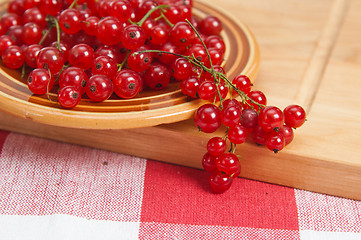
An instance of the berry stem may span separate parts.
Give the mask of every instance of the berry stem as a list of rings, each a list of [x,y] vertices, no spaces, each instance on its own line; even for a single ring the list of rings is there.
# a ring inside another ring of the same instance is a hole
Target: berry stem
[[[149,10],[139,22],[133,24],[139,25],[137,26],[142,26],[143,24],[150,15],[154,12],[160,9],[167,8],[169,8],[169,5],[161,5],[157,6]]]
[[[70,6],[67,8],[69,9],[73,8],[77,3],[78,0],[74,0]]]
[[[170,27],[172,27],[175,25],[169,21],[167,17],[166,17],[162,11],[160,12],[160,16],[153,20],[157,21],[163,18]]]
[[[117,71],[123,70],[122,69],[123,67],[127,61],[128,58],[131,51],[132,50],[128,50],[126,55],[124,59],[121,63],[116,66],[118,66],[118,70]]]
[[[52,25],[50,26],[49,27],[45,32],[44,32],[42,37],[38,44],[41,45],[42,45],[42,44],[50,32],[54,26]]]

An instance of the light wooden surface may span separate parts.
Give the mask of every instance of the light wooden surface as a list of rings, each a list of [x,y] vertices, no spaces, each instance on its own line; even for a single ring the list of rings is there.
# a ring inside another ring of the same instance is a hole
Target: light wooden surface
[[[307,107],[308,120],[302,128],[296,130],[295,140],[280,153],[276,154],[250,143],[241,144],[237,151],[242,157],[242,168],[241,176],[248,178],[344,197],[361,200],[361,150],[359,146],[361,142],[361,98],[359,97],[361,88],[361,28],[361,2],[357,0],[325,0],[321,1],[301,0],[255,0],[251,1],[241,0],[223,0],[221,5],[219,0],[208,0],[210,4],[218,5],[249,26],[258,40],[260,46],[262,63],[254,88],[264,91],[267,95],[269,104],[278,106],[282,108],[292,103],[302,104]],[[191,120],[155,127],[124,130],[87,130],[53,127],[13,117],[0,112],[0,127],[6,129],[73,143],[100,148],[193,167],[200,167],[200,160],[205,151],[205,146],[210,135],[197,132]]]

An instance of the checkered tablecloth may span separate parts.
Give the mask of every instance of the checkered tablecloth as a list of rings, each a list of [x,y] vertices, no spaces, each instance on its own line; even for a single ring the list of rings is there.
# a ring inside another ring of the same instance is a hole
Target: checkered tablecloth
[[[107,240],[144,239],[166,240],[223,239],[297,239],[306,240],[313,239],[361,239],[361,202],[340,198],[239,178],[235,180],[230,190],[223,194],[212,194],[207,183],[208,175],[203,171],[115,153],[47,140],[4,131],[0,131],[0,240],[22,239],[51,240],[62,240],[71,239],[82,240],[103,239]]]

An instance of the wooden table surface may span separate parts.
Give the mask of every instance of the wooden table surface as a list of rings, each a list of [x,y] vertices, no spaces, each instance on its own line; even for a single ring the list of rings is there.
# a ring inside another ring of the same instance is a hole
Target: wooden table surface
[[[260,71],[255,81],[254,89],[264,91],[267,95],[269,105],[275,105],[281,108],[294,103],[305,106],[308,114],[306,125],[295,131],[296,136],[293,142],[278,154],[249,143],[242,144],[236,151],[242,156],[242,177],[253,179],[334,195],[361,200],[361,151],[359,145],[361,141],[361,98],[359,97],[361,88],[361,13],[361,0],[324,0],[320,1],[302,0],[221,0],[207,0],[209,4],[218,5],[230,14],[249,26],[257,38],[261,53]],[[0,128],[73,143],[199,168],[201,167],[201,158],[205,151],[205,145],[210,136],[197,131],[191,120],[154,127],[124,130],[92,130],[70,129],[49,126],[14,117],[0,112]]]

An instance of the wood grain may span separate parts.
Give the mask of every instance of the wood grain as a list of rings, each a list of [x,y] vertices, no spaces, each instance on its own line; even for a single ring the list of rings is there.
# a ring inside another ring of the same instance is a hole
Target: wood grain
[[[281,152],[276,154],[248,142],[239,146],[236,152],[242,156],[242,177],[259,180],[312,191],[361,200],[361,151],[359,147],[361,140],[361,99],[359,95],[361,84],[359,80],[361,73],[361,33],[359,25],[361,21],[361,2],[357,0],[325,0],[321,1],[301,0],[271,0],[267,1],[223,0],[221,6],[229,13],[248,25],[257,38],[260,48],[262,59],[260,70],[254,88],[264,91],[268,97],[268,103],[282,108],[292,103],[302,103],[308,106],[308,120],[302,128],[296,130],[295,140]],[[123,130],[94,130],[88,131],[50,126],[28,121],[0,112],[0,128],[21,132],[42,137],[94,147],[192,167],[200,168],[200,159],[205,151],[205,146],[210,135],[198,132],[191,120],[154,127]],[[219,0],[209,0],[208,4],[219,5]],[[221,130],[214,135],[222,135]]]

